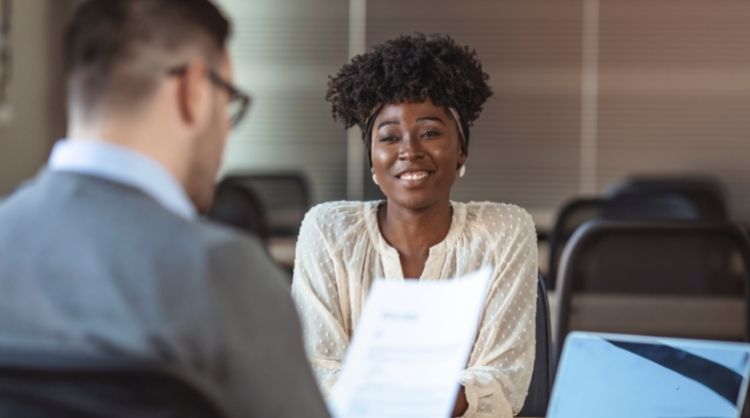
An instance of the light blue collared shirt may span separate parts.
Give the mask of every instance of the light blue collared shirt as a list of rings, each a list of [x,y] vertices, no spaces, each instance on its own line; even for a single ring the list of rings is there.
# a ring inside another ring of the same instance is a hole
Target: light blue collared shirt
[[[161,165],[154,160],[140,153],[122,146],[98,140],[64,139],[57,142],[53,148],[48,164],[48,168],[55,171],[65,171],[91,175],[127,185],[145,193],[165,208],[187,219],[194,219],[197,215],[196,209],[177,180]]]

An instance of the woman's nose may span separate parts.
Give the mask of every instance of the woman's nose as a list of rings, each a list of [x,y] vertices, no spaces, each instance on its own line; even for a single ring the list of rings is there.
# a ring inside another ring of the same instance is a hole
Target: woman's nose
[[[423,157],[424,151],[420,142],[418,138],[409,134],[405,134],[402,138],[399,150],[399,155],[398,155],[400,159],[411,159]]]

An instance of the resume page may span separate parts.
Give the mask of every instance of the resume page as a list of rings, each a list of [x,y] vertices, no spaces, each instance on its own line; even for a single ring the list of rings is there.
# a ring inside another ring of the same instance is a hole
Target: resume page
[[[463,277],[442,281],[392,280],[377,279],[373,284],[363,313],[355,331],[338,381],[332,390],[329,400],[329,406],[335,418],[428,418],[450,417],[459,386],[458,377],[465,367],[474,342],[492,271],[489,266]]]

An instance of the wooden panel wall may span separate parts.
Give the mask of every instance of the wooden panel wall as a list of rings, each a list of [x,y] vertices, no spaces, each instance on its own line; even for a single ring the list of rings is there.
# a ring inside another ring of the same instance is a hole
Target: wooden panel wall
[[[579,187],[578,170],[580,129],[581,2],[548,0],[513,1],[486,0],[466,2],[444,0],[368,1],[367,42],[371,45],[401,34],[422,33],[448,33],[459,42],[476,49],[485,69],[490,75],[490,83],[495,93],[473,128],[466,177],[458,181],[454,190],[454,198],[460,200],[487,200],[513,202],[532,209],[553,207],[568,196],[577,192]]]

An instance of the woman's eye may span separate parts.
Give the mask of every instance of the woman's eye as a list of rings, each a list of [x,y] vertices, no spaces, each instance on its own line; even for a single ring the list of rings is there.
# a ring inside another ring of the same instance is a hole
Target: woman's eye
[[[429,138],[439,136],[440,134],[440,132],[432,130],[430,130],[423,133],[422,136],[423,137]]]
[[[379,140],[381,142],[394,142],[398,140],[399,139],[395,136],[382,136],[384,137],[380,137]]]

